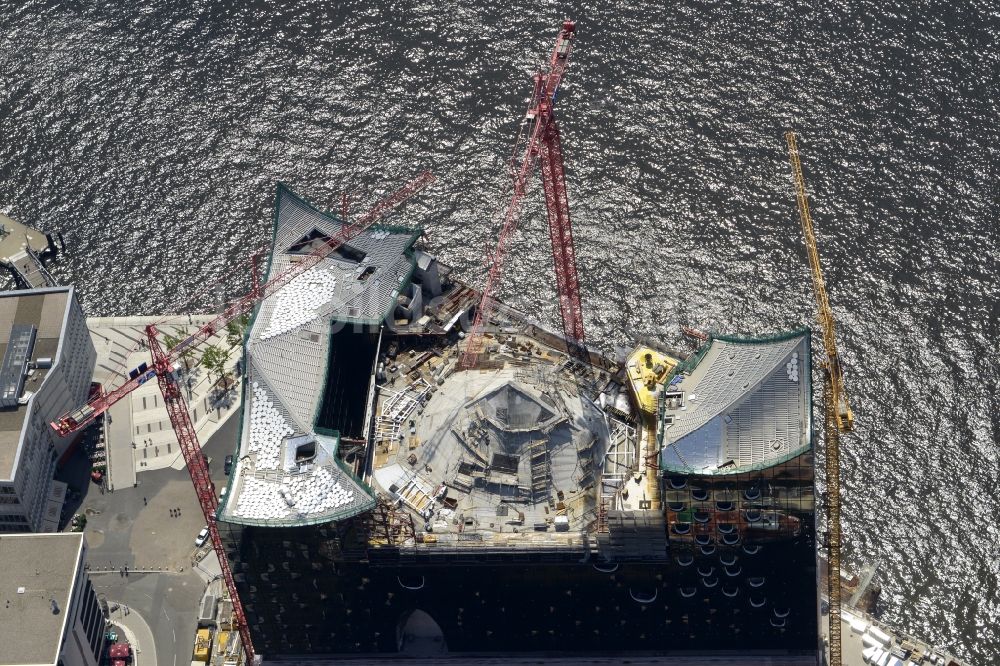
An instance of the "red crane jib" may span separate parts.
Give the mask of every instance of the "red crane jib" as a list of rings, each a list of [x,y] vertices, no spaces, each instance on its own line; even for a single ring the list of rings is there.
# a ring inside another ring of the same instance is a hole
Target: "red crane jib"
[[[154,362],[153,369],[137,375],[111,391],[99,393],[85,405],[55,420],[51,425],[60,436],[65,436],[83,428],[121,399],[162,371],[171,369],[185,349],[196,347],[227,327],[229,323],[252,311],[258,302],[278,291],[298,276],[316,265],[337,248],[372,225],[386,213],[434,181],[435,177],[429,172],[425,172],[376,205],[354,224],[344,226],[317,249],[277,275],[263,285],[259,285],[229,306],[220,314],[165,353],[168,363],[158,367]]]
[[[169,353],[164,350],[158,341],[158,332],[155,326],[148,326],[146,330],[153,366],[166,409],[192,481],[209,531],[211,542],[217,556],[231,602],[243,648],[247,658],[245,664],[255,664],[252,639],[227,556],[219,534],[216,518],[218,501],[205,457],[203,456],[194,425],[180,386],[172,370],[173,361]]]
[[[468,339],[460,360],[460,368],[470,368],[476,365],[481,351],[483,330],[491,317],[495,300],[493,295],[499,283],[508,240],[516,229],[527,184],[537,161],[541,161],[543,183],[558,295],[564,335],[576,350],[585,343],[579,287],[565,179],[562,149],[558,127],[553,111],[557,91],[567,68],[575,32],[575,23],[567,20],[563,25],[550,58],[548,72],[534,76],[534,89],[526,116],[531,125],[520,164],[514,174],[514,192],[505,214],[495,251],[489,256],[487,279]]]

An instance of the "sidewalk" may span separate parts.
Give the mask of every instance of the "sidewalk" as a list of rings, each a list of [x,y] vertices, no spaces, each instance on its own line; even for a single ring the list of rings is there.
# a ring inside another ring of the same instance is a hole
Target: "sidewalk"
[[[109,410],[107,427],[108,487],[112,490],[136,486],[138,473],[170,467],[183,470],[185,463],[160,395],[157,382],[151,381],[139,387]],[[146,325],[160,321],[163,316],[135,317],[89,318],[87,322],[98,354],[93,381],[101,382],[106,388],[119,385],[130,370],[151,360],[149,352],[143,348]],[[207,441],[239,409],[239,394],[234,392],[222,404],[213,404],[211,399],[212,387],[207,371],[197,367],[197,357],[192,360],[192,372],[183,378],[191,381],[187,391],[188,406],[200,440]],[[184,328],[189,332],[213,319],[212,315],[177,316],[174,323],[159,325],[160,330],[171,335],[181,335]],[[234,349],[227,363],[227,369],[232,373],[240,359],[239,349]],[[207,342],[221,347],[226,344],[224,333]]]
[[[131,666],[156,666],[157,662],[154,637],[149,625],[142,616],[130,607],[127,616],[124,611],[125,606],[119,602],[108,600],[109,606],[118,603],[119,609],[110,613],[109,619],[115,624],[122,628],[126,639],[132,647],[134,657]]]

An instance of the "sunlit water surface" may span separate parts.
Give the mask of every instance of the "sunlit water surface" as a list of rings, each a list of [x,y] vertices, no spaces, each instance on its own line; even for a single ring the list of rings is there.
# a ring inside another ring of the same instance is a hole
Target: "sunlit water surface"
[[[440,177],[432,191],[415,199],[395,221],[425,226],[427,243],[469,281],[481,285],[483,251],[493,240],[504,199],[505,160],[529,90],[528,74],[553,43],[558,22],[569,12],[579,21],[579,38],[559,104],[588,336],[609,351],[644,334],[680,346],[680,323],[728,332],[766,332],[814,322],[813,300],[781,132],[791,126],[801,131],[801,149],[858,426],[843,442],[844,523],[849,564],[878,562],[886,620],[981,664],[1000,662],[1000,532],[997,385],[998,288],[998,5],[984,2],[768,2],[594,3],[352,2],[104,2],[0,2],[0,208],[23,222],[63,234],[69,251],[51,268],[59,281],[76,284],[90,315],[152,314],[181,303],[209,283],[224,282],[192,307],[205,308],[248,287],[244,257],[269,240],[270,208],[278,179],[323,207],[338,207],[342,190],[350,190],[355,214],[425,167]],[[506,270],[502,297],[543,321],[558,323],[540,192],[535,188]]]

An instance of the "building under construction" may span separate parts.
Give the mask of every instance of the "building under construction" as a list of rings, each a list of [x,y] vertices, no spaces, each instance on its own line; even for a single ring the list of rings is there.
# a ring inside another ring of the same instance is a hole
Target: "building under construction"
[[[570,20],[562,24],[546,68],[537,74],[511,162],[512,192],[481,292],[460,283],[449,268],[419,246],[420,228],[376,223],[435,178],[425,172],[355,221],[321,212],[283,186],[278,188],[267,277],[186,338],[165,349],[154,324],[145,329],[152,362],[51,424],[62,437],[78,431],[146,381],[157,381],[220,562],[241,646],[250,663],[286,657],[437,655],[517,655],[660,660],[721,653],[726,661],[816,664],[822,653],[816,558],[811,344],[808,329],[762,337],[710,336],[687,328],[698,348],[684,353],[646,341],[612,359],[587,348],[555,101],[577,30]],[[241,417],[234,466],[224,500],[216,494],[178,378],[179,358],[247,315]],[[562,331],[554,332],[496,301],[495,294],[531,177],[537,169],[544,194]],[[823,399],[830,580],[839,580],[839,482],[837,436],[852,423],[793,137],[788,142],[823,333]],[[830,664],[840,664],[839,585],[830,592]]]
[[[219,523],[257,653],[266,657],[407,652],[653,654],[725,650],[816,657],[818,628],[811,428],[810,339],[805,330],[763,338],[709,337],[692,355],[645,344],[617,359],[584,351],[511,309],[495,303],[472,369],[461,364],[469,318],[480,296],[453,277],[449,268],[416,246],[418,229],[373,225],[262,303],[248,328],[240,441]],[[342,220],[317,210],[285,188],[278,189],[270,273],[280,271],[342,228]]]

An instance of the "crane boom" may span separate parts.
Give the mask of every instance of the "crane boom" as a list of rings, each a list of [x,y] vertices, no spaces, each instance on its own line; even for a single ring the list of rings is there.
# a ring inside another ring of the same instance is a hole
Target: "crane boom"
[[[520,135],[514,151],[516,157],[523,136],[524,146],[520,164],[513,169],[513,193],[507,208],[495,250],[490,256],[487,278],[473,324],[460,360],[460,367],[469,368],[474,366],[482,349],[482,333],[493,312],[494,293],[499,283],[508,243],[517,226],[529,179],[538,161],[542,162],[546,201],[562,320],[565,334],[570,341],[582,345],[584,338],[578,283],[564,178],[561,144],[553,110],[558,90],[567,68],[575,34],[575,22],[564,21],[551,55],[546,73],[537,73],[534,77],[534,87],[525,118],[529,126],[527,135]]]
[[[184,458],[186,466],[194,486],[229,595],[237,628],[240,634],[242,647],[247,658],[245,663],[249,666],[256,664],[255,653],[248,625],[229,562],[218,529],[216,514],[218,503],[214,484],[211,479],[207,463],[201,452],[201,448],[183,392],[172,369],[173,362],[168,352],[163,349],[158,339],[158,329],[151,324],[146,330],[148,346],[151,353],[153,366],[166,409]]]
[[[842,654],[840,562],[841,548],[840,513],[840,466],[839,461],[840,433],[853,429],[853,418],[843,386],[843,376],[836,345],[834,320],[825,288],[801,167],[795,133],[790,131],[785,134],[795,185],[799,215],[809,258],[820,324],[822,329],[826,358],[824,364],[824,419],[825,467],[827,483],[827,539],[828,561],[827,578],[830,666],[841,666]]]
[[[184,350],[196,347],[221,331],[231,322],[250,312],[258,302],[280,290],[295,278],[316,265],[337,248],[372,225],[386,213],[435,180],[431,172],[425,172],[376,205],[354,224],[345,224],[333,236],[329,237],[316,249],[265,283],[260,285],[256,281],[250,291],[227,307],[221,314],[199,328],[165,353],[171,364],[177,361]],[[131,376],[128,381],[108,392],[100,392],[85,405],[55,420],[51,425],[60,436],[66,436],[84,427],[138,387],[156,376],[156,365],[152,368],[140,366],[140,371]]]
[[[828,298],[818,253],[804,180],[802,173],[796,135],[790,131],[785,134],[796,191],[798,209],[808,255],[819,318],[831,381],[836,420],[839,431],[846,432],[853,429],[853,416],[843,384],[843,374],[835,336],[835,322]]]

